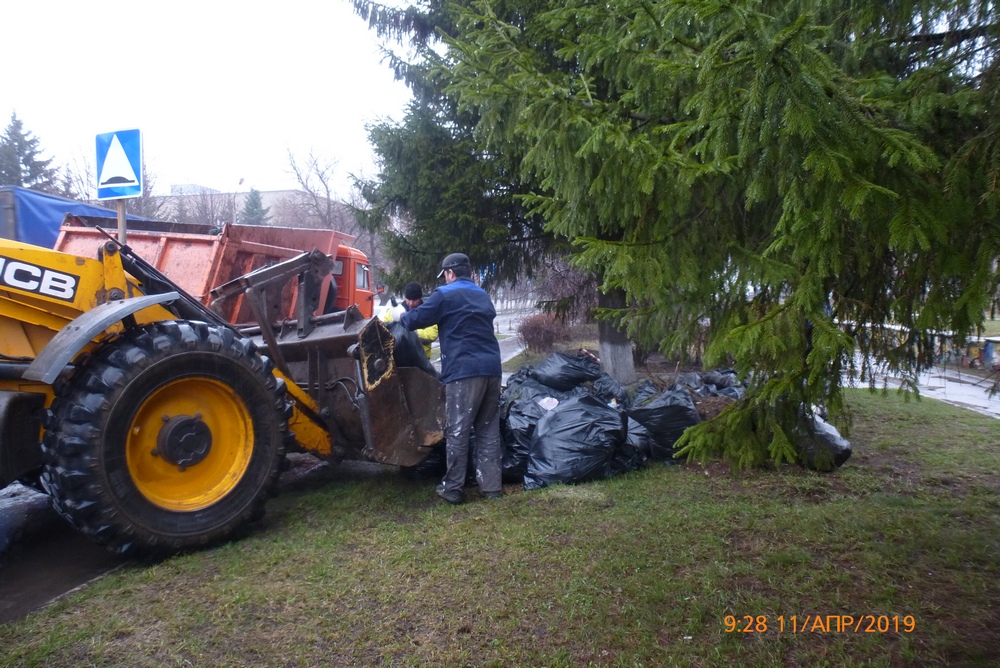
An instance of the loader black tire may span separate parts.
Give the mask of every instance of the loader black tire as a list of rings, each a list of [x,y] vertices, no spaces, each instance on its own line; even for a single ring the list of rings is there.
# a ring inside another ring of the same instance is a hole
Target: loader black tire
[[[45,463],[41,481],[52,497],[55,509],[78,529],[115,552],[128,555],[158,555],[204,546],[230,537],[245,524],[261,517],[267,497],[276,489],[288,431],[284,382],[273,377],[271,361],[257,354],[253,343],[229,329],[191,321],[171,321],[139,327],[99,347],[67,382],[57,382],[43,441]]]

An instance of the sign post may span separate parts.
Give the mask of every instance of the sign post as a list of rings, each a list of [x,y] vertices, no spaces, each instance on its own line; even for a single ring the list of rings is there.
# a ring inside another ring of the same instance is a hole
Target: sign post
[[[142,176],[142,146],[140,129],[131,129],[96,135],[97,176],[97,200],[117,199],[117,209],[119,240],[123,245],[126,241],[126,228],[125,199],[140,197],[143,189]]]

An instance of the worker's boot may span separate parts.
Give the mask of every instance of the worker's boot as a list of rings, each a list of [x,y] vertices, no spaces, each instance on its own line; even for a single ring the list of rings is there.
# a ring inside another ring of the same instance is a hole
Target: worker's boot
[[[436,495],[445,502],[455,505],[462,503],[463,499],[462,493],[459,491],[447,491],[439,487],[436,491]]]

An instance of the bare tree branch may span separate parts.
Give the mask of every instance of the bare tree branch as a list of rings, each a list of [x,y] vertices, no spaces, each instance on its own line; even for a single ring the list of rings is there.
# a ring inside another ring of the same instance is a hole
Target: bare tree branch
[[[333,161],[324,161],[311,152],[301,164],[290,150],[288,154],[290,167],[303,193],[302,197],[292,204],[282,208],[286,210],[298,208],[302,216],[303,226],[337,230],[358,236],[359,232],[353,218],[347,214],[346,209],[336,198],[336,194],[332,182],[337,163]]]

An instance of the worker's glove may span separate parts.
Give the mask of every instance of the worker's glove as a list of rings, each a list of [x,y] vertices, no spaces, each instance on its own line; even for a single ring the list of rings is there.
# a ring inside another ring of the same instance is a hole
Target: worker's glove
[[[405,307],[402,304],[392,307],[392,322],[398,322],[402,316],[406,311]]]

